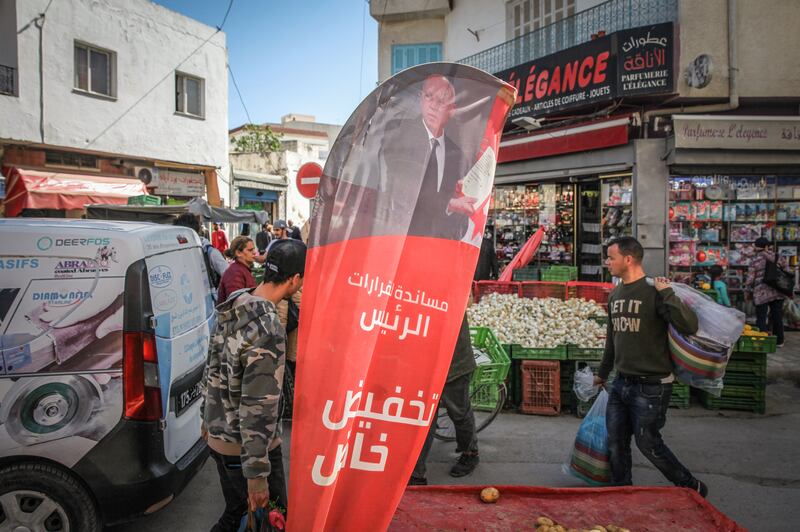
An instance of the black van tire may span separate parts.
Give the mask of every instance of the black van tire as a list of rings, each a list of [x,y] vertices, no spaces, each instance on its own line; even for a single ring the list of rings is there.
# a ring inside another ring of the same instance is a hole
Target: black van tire
[[[60,469],[47,464],[27,462],[8,466],[0,468],[0,476],[3,480],[0,490],[0,497],[9,493],[17,491],[32,491],[41,493],[60,506],[67,518],[70,531],[100,532],[101,528],[100,521],[93,499],[76,479]],[[9,518],[0,513],[0,526],[4,525],[2,518]]]

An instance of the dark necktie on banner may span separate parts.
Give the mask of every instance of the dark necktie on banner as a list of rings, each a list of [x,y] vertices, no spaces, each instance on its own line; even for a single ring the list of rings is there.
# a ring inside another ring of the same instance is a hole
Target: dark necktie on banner
[[[386,530],[403,493],[434,416],[464,314],[481,241],[493,182],[497,149],[504,122],[517,94],[511,86],[480,70],[463,65],[436,63],[410,68],[384,82],[362,102],[344,126],[327,160],[312,216],[300,325],[291,454],[289,530],[298,532],[332,530]]]

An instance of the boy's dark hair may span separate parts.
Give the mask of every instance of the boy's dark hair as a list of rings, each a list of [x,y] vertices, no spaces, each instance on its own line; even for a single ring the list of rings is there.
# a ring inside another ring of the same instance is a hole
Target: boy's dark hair
[[[266,259],[263,280],[264,283],[271,283],[279,285],[284,283],[292,277],[298,274],[303,278],[306,258],[306,245],[298,240],[287,239],[274,241],[268,250]]]
[[[189,228],[193,230],[199,235],[201,226],[199,219],[196,215],[189,213],[185,213],[178,216],[173,223],[173,225],[178,226]]]
[[[709,272],[710,275],[713,281],[714,280],[721,278],[723,273],[723,268],[718,265],[714,265],[710,267]]]
[[[764,249],[768,246],[770,245],[770,241],[766,238],[764,237],[760,237],[756,239],[754,243],[754,247],[758,249]]]
[[[617,245],[620,253],[624,256],[630,256],[638,263],[642,262],[644,255],[644,250],[641,244],[635,238],[628,236],[623,236],[614,239],[609,243],[609,247],[612,245]]]

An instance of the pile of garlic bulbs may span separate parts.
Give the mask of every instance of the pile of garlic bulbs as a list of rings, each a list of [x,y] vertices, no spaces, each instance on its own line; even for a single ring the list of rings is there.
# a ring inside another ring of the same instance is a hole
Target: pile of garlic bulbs
[[[490,328],[502,344],[517,344],[525,347],[542,348],[552,348],[567,344],[572,344],[582,347],[599,348],[604,346],[607,328],[588,318],[592,316],[602,316],[607,313],[602,307],[593,301],[582,299],[571,299],[564,301],[552,298],[520,298],[516,295],[491,293],[482,297],[479,303],[472,305],[468,310],[469,325],[474,327],[481,326]]]

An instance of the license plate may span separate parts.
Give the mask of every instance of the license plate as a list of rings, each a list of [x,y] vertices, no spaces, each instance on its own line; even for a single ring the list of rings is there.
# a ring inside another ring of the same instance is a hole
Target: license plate
[[[185,410],[201,397],[202,393],[202,374],[200,374],[198,380],[176,391],[174,395],[175,403],[175,411],[176,417],[180,416]]]

